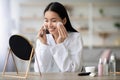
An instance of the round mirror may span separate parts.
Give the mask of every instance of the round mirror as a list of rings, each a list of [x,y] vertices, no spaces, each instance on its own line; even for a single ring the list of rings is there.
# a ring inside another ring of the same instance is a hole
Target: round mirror
[[[30,58],[31,53],[32,49],[32,46],[29,41],[25,38],[19,35],[12,35],[9,40],[9,44],[12,51],[17,57],[23,60],[29,60]]]

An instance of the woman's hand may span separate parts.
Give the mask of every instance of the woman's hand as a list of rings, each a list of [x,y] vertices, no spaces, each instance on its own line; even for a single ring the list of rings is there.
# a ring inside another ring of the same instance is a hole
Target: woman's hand
[[[39,31],[37,35],[37,37],[43,44],[47,44],[46,32],[46,28],[44,24],[41,29]]]
[[[57,25],[59,36],[57,40],[56,41],[57,44],[64,42],[64,40],[68,37],[68,33],[64,26],[61,22],[58,22]]]

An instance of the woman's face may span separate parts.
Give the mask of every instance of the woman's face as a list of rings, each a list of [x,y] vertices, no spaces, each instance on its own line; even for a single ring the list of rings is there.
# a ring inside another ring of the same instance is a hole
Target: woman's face
[[[57,22],[62,22],[62,20],[57,13],[56,13],[52,11],[46,11],[44,15],[44,17],[45,21],[44,19],[45,25],[50,34],[58,34],[57,26]]]

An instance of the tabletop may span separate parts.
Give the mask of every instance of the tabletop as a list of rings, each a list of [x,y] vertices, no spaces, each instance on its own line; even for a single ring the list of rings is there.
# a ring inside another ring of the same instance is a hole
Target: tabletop
[[[78,76],[78,73],[72,73],[74,72],[67,73],[69,72],[61,73],[63,72],[55,73],[42,73],[42,76],[39,75],[39,73],[32,72],[31,71],[28,75],[27,79],[21,79],[9,77],[3,76],[1,72],[0,75],[0,80],[120,80],[120,74],[115,75],[101,76],[102,77],[97,76],[97,75],[93,77],[89,76]],[[8,72],[5,74],[9,75],[13,75],[16,73],[12,72]]]

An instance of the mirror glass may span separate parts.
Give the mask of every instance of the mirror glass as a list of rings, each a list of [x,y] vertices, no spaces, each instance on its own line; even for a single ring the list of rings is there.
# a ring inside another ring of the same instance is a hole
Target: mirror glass
[[[26,38],[19,35],[12,35],[9,40],[9,44],[12,51],[17,57],[23,60],[29,60],[30,58],[31,53],[32,49],[32,45],[30,43]]]

